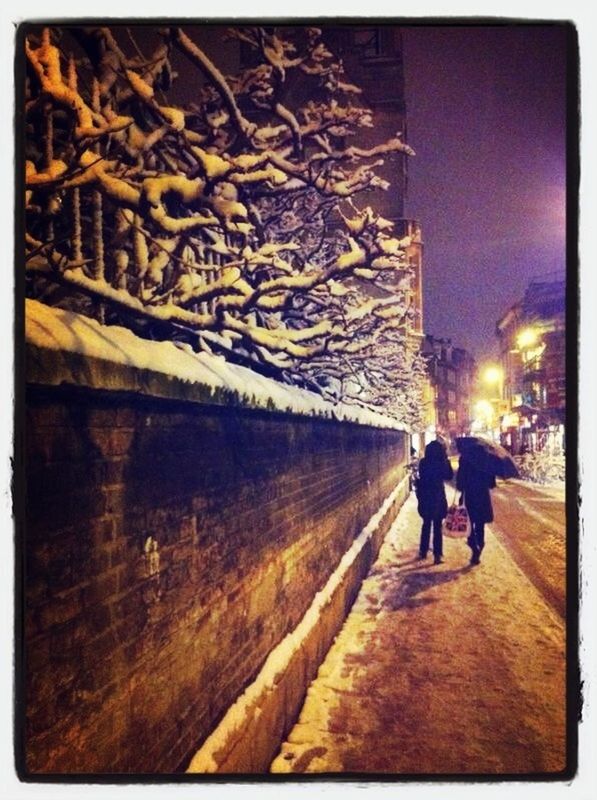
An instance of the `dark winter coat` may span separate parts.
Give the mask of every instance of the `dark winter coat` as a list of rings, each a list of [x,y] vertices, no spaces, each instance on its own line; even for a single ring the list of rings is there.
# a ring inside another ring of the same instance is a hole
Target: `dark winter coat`
[[[443,519],[447,513],[447,504],[444,482],[453,478],[453,471],[448,459],[444,457],[440,460],[425,457],[420,460],[416,490],[416,494],[418,502],[418,513],[424,519]]]
[[[487,523],[493,521],[493,513],[490,492],[496,485],[494,476],[475,467],[474,461],[464,454],[460,458],[456,484],[458,490],[464,494],[464,503],[468,511],[471,521],[475,523]]]

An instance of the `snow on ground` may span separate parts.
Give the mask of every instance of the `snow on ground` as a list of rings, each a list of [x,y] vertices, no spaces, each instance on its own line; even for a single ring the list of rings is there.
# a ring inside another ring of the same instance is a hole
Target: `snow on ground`
[[[564,619],[566,611],[566,546],[567,536],[566,515],[563,491],[546,491],[544,486],[533,485],[525,481],[498,482],[498,488],[492,493],[495,519],[492,527],[493,532],[508,549],[510,554],[544,597]]]
[[[547,484],[538,483],[528,480],[524,480],[512,479],[510,482],[514,485],[519,485],[531,488],[540,493],[559,501],[565,501],[565,484],[563,481],[559,481]]]
[[[186,772],[193,773],[218,772],[218,763],[214,755],[219,752],[225,752],[231,741],[237,740],[255,711],[264,700],[266,693],[272,690],[288,668],[292,659],[307,640],[310,633],[319,624],[324,607],[331,603],[334,594],[344,581],[351,567],[368,544],[393,504],[404,489],[404,483],[399,483],[355,539],[324,586],[316,595],[297,627],[283,638],[279,644],[272,650],[256,678],[232,705],[222,720],[193,757]]]
[[[275,381],[244,367],[229,363],[222,357],[203,352],[196,354],[189,345],[145,340],[123,327],[102,325],[95,320],[73,312],[51,307],[34,300],[26,299],[26,343],[47,350],[86,355],[90,358],[165,375],[171,378],[205,387],[228,403],[308,416],[326,417],[382,428],[405,429],[394,419],[363,408],[328,402],[315,393]],[[79,376],[84,385],[93,385],[94,374],[89,363]]]
[[[561,510],[562,518],[564,513],[563,501],[558,497],[539,491],[538,495],[541,500],[537,500],[537,487],[527,487],[531,489],[533,494],[529,497],[522,493],[519,487],[511,487],[502,485],[502,491],[495,494],[499,498],[506,497],[518,506],[520,511],[518,518],[528,524],[528,518],[532,517],[537,523],[537,529],[541,531],[552,528],[563,534],[564,528],[564,520],[554,519],[552,514],[547,514],[546,510],[553,513],[554,506]],[[519,524],[515,518],[511,523],[514,528]]]
[[[469,550],[462,540],[444,539],[444,564],[416,561],[420,523],[412,495],[401,511],[343,627],[310,688],[299,719],[270,769],[275,773],[340,772],[415,774],[499,774],[553,772],[565,768],[565,633],[563,621],[521,571],[500,542],[489,530],[481,566],[469,566]]]

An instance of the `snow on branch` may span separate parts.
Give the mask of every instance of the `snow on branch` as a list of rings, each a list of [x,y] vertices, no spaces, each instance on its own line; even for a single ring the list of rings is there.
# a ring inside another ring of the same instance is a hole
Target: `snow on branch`
[[[27,218],[26,261],[28,295],[49,304],[57,302],[114,324],[126,324],[150,339],[170,325],[173,338],[183,338],[198,350],[225,347],[238,358],[278,371],[283,380],[319,387],[322,392],[373,406],[391,394],[391,370],[413,372],[407,295],[410,279],[404,251],[410,240],[395,237],[392,224],[363,202],[367,191],[390,187],[376,172],[389,153],[414,154],[399,137],[362,147],[358,132],[373,125],[372,115],[317,28],[238,27],[229,33],[252,52],[251,65],[229,76],[181,26],[160,30],[152,37],[134,29],[74,27],[33,29],[27,37],[25,202]],[[190,102],[177,105],[166,98],[175,74],[171,61],[175,51],[197,72],[184,75]]]

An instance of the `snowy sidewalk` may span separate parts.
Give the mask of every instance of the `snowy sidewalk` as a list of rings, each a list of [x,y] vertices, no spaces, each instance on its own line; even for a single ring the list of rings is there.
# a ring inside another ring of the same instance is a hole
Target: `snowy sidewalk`
[[[449,773],[496,774],[559,772],[565,765],[565,626],[489,530],[481,566],[469,567],[469,550],[464,541],[444,538],[444,564],[416,561],[420,524],[412,494],[394,523],[348,617],[309,691],[301,715],[270,769],[278,773],[337,773],[341,772],[415,774]]]

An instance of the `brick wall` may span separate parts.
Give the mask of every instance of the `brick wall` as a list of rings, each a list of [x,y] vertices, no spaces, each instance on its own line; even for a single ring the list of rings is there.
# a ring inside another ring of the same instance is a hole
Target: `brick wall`
[[[405,435],[400,432],[337,422],[80,389],[30,387],[27,394],[25,449],[26,485],[24,552],[24,682],[26,718],[23,746],[27,773],[171,773],[182,769],[240,692],[255,677],[271,648],[293,629],[354,538],[404,474]]]

